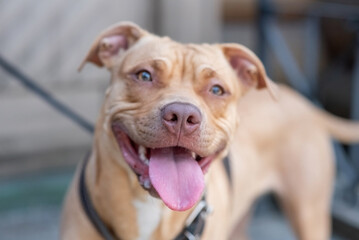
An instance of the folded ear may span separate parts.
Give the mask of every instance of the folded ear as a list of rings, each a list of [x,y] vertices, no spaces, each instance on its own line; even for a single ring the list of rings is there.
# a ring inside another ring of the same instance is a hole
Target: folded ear
[[[119,57],[121,52],[129,48],[137,41],[143,36],[149,34],[144,30],[135,24],[128,22],[122,22],[111,26],[103,31],[96,39],[93,43],[86,57],[80,65],[79,72],[87,62],[93,63],[100,67],[105,66],[108,68],[111,68]]]
[[[223,53],[235,72],[245,90],[249,90],[250,88],[255,87],[258,89],[266,88],[269,92],[272,98],[277,99],[277,92],[276,94],[277,87],[274,82],[269,79],[266,73],[263,65],[259,59],[252,51],[245,47],[239,44],[221,44],[220,46],[222,49]]]

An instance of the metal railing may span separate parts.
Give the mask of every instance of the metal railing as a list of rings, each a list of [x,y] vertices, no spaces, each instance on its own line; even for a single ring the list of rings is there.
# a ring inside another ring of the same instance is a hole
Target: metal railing
[[[270,62],[268,58],[268,50],[272,51],[277,59],[284,73],[289,85],[290,85],[313,102],[315,104],[320,107],[321,105],[317,98],[318,88],[317,84],[318,78],[318,70],[320,51],[320,24],[323,18],[331,18],[345,20],[352,27],[352,31],[356,32],[355,66],[354,66],[351,108],[351,115],[352,119],[359,120],[359,7],[348,6],[339,4],[313,4],[306,13],[299,13],[302,19],[306,21],[305,54],[304,72],[300,70],[299,65],[289,48],[287,43],[280,30],[278,17],[287,14],[299,14],[294,12],[289,13],[282,9],[278,8],[269,0],[259,0],[258,11],[258,53],[264,64],[267,68],[271,69]],[[336,184],[335,197],[332,214],[334,232],[350,239],[354,236],[359,236],[359,218],[352,218],[344,215],[342,210],[346,208],[346,213],[355,211],[359,217],[359,145],[353,145],[349,147],[349,151],[345,151],[342,145],[335,141],[333,141],[334,148],[336,153],[338,175]]]

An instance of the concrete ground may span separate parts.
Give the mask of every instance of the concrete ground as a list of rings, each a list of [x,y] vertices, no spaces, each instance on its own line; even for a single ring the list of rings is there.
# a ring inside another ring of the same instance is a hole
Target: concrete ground
[[[45,174],[22,176],[22,179],[2,179],[0,182],[0,240],[45,240],[58,239],[58,229],[61,210],[62,199],[73,174],[73,168],[57,171],[49,171]],[[262,199],[258,203],[249,228],[249,234],[253,240],[293,240],[295,239],[286,219],[275,210],[270,202]],[[345,240],[340,238],[332,238],[332,240]]]
[[[60,207],[38,207],[24,210],[13,210],[9,212],[1,214],[0,221],[0,231],[2,240],[43,240],[57,239],[60,213]],[[276,240],[280,239],[285,240],[295,240],[295,239],[287,223],[283,217],[275,214],[266,214],[259,216],[255,216],[252,220],[249,231],[252,240]],[[333,237],[332,240],[342,240],[341,238]]]
[[[60,208],[56,207],[38,207],[21,211],[17,210],[11,211],[2,215],[0,221],[0,225],[1,239],[4,240],[43,240],[57,239],[60,212]],[[250,229],[250,234],[253,240],[276,240],[281,239],[292,240],[294,238],[283,218],[276,216],[263,216],[263,218],[257,217],[253,219]]]

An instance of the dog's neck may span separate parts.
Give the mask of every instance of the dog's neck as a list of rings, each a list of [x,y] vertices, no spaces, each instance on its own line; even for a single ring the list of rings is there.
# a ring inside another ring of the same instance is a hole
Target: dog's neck
[[[122,154],[109,149],[108,139],[104,138],[106,135],[94,138],[98,141],[94,143],[93,152],[91,153],[85,174],[90,196],[93,202],[94,207],[104,222],[114,233],[119,239],[165,239],[181,231],[183,224],[178,224],[185,221],[190,212],[174,212],[165,207],[161,200],[151,197],[149,193],[142,188],[139,183],[136,175],[131,171],[122,158]],[[178,223],[162,225],[161,222],[170,222]],[[95,135],[103,134],[98,131]]]

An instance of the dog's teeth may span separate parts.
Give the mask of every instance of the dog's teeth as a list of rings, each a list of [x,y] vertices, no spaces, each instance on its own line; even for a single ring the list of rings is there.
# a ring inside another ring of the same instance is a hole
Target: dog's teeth
[[[194,152],[190,153],[192,154],[192,158],[196,159],[196,153]]]
[[[139,155],[147,153],[146,152],[146,148],[143,146],[141,145],[138,147],[138,151]]]
[[[143,187],[146,189],[150,189],[151,185],[150,180],[148,179],[146,179],[143,184]]]
[[[147,165],[149,164],[149,161],[146,156],[146,152],[147,152],[145,147],[140,145],[138,149],[138,154],[141,161]]]

